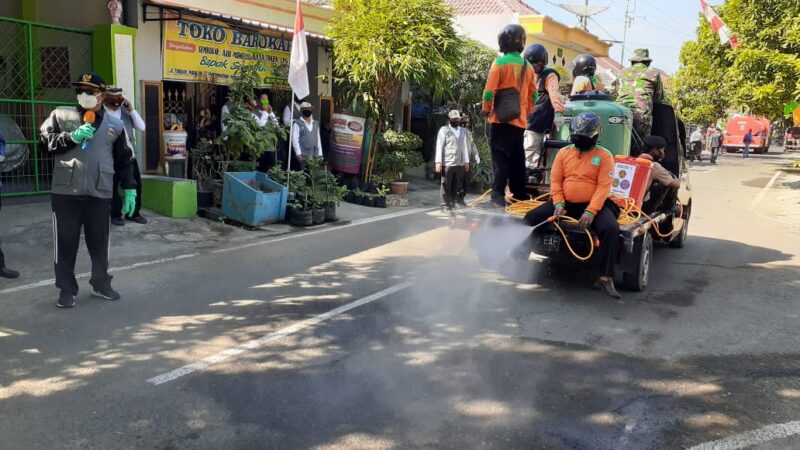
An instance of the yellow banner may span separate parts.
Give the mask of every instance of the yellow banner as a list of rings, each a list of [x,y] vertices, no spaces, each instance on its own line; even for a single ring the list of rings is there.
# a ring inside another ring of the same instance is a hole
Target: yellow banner
[[[258,63],[263,87],[287,86],[291,41],[264,34],[236,30],[226,27],[208,23],[178,20],[164,22],[163,45],[163,78],[169,80],[231,84],[237,70],[244,64]]]

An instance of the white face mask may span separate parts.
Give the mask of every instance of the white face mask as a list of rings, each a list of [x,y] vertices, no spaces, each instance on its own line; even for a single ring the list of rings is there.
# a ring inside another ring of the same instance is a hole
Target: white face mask
[[[87,110],[91,110],[95,108],[99,102],[98,97],[86,93],[78,94],[77,99],[81,107]]]

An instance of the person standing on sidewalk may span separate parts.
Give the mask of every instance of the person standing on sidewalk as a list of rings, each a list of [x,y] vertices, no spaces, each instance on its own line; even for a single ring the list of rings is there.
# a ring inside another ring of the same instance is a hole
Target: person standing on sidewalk
[[[141,174],[135,158],[135,130],[145,132],[146,126],[141,117],[124,95],[122,89],[109,87],[104,100],[104,106],[107,113],[122,121],[126,132],[127,142],[131,152],[133,174],[136,182],[136,203],[134,211],[128,220],[141,224],[146,224],[147,220],[140,215],[142,194],[141,187]],[[125,226],[125,217],[122,213],[123,203],[118,191],[120,183],[120,177],[115,175],[114,180],[111,216],[111,223],[116,226]]]
[[[468,132],[461,128],[461,117],[458,110],[452,110],[448,113],[449,125],[441,127],[438,133],[436,145],[435,164],[436,172],[441,173],[444,185],[443,196],[446,210],[452,211],[460,197],[466,173],[469,169],[470,152],[469,147]]]
[[[749,154],[751,143],[752,145],[753,138],[752,129],[749,129],[747,133],[744,135],[743,139],[744,147],[743,154],[743,158],[749,158]]]
[[[470,128],[470,122],[468,114],[461,114],[461,129],[466,135],[467,143],[470,155],[469,162],[472,168],[475,168],[481,161],[479,151],[474,139],[474,137]],[[462,207],[466,207],[465,197],[471,181],[471,176],[465,176],[463,184],[456,203]]]
[[[491,198],[495,206],[505,207],[505,189],[508,184],[514,198],[518,200],[526,200],[529,196],[526,191],[525,172],[524,134],[527,123],[527,118],[532,111],[535,99],[535,74],[529,63],[521,56],[526,40],[526,30],[516,23],[505,27],[498,36],[499,49],[504,55],[495,60],[490,69],[484,91],[481,114],[490,121],[490,140],[494,180]]]
[[[292,147],[294,151],[294,160],[297,165],[291,165],[298,170],[305,170],[305,158],[312,157],[323,157],[319,122],[313,119],[313,108],[311,104],[307,102],[303,102],[300,106],[302,117],[297,119],[293,122],[291,137],[292,141]]]
[[[5,266],[5,262],[4,255],[0,247],[0,278],[14,279],[19,277],[20,273],[16,271],[10,269]],[[6,145],[5,141],[1,133],[0,135],[0,163],[5,162]],[[0,211],[2,208],[2,183],[0,180]]]
[[[110,212],[115,174],[119,177],[124,194],[123,215],[130,214],[135,210],[136,184],[133,174],[131,154],[123,122],[103,109],[106,86],[100,75],[85,72],[74,85],[79,107],[57,107],[40,128],[41,138],[47,149],[54,157],[51,196],[53,210],[55,283],[60,292],[56,305],[61,308],[70,308],[76,305],[75,297],[79,289],[74,270],[81,232],[83,228],[87,248],[92,262],[92,274],[89,282],[93,288],[92,295],[108,300],[118,300],[121,296],[110,287],[112,278],[108,273],[110,234]]]
[[[524,143],[527,168],[534,168],[538,166],[546,135],[553,130],[556,115],[562,116],[565,108],[559,92],[560,77],[555,70],[547,66],[549,57],[548,52],[542,44],[532,44],[525,49],[523,56],[531,65],[536,75],[536,86],[537,91],[534,109],[527,119],[527,126],[524,136]]]

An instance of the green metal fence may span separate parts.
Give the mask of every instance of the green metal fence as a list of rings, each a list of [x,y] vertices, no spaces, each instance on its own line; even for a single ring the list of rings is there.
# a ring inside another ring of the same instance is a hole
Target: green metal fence
[[[52,170],[52,158],[39,141],[39,127],[55,107],[75,104],[75,95],[70,83],[82,73],[92,69],[92,31],[59,27],[0,17],[0,131],[5,136],[10,157],[27,155],[11,170],[0,174],[3,196],[19,196],[49,193]]]

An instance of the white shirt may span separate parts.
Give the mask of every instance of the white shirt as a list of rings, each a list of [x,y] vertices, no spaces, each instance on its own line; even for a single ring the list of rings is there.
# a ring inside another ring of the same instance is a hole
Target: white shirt
[[[690,142],[702,142],[703,138],[703,135],[698,128],[691,134],[690,138]]]
[[[445,142],[445,138],[448,131],[453,132],[457,140],[462,132],[461,127],[455,128],[449,125],[440,128],[439,132],[437,136],[435,158],[435,164],[442,164],[442,155]],[[467,164],[470,160],[470,153],[469,144],[462,149],[463,153],[463,161]]]
[[[131,117],[134,128],[139,131],[144,132],[146,128],[145,123],[139,114],[136,110],[132,110],[128,113]],[[104,106],[106,113],[107,113],[116,118],[122,120],[122,107],[113,110],[109,108]],[[135,136],[127,136],[126,132],[126,139],[128,146],[131,151],[134,158],[136,157],[134,145],[135,141]]]
[[[272,123],[278,126],[278,121],[277,117],[274,112],[267,113],[265,110],[255,109],[252,113],[255,117],[258,123],[259,127],[264,127],[268,123]]]
[[[298,127],[292,122],[292,142],[295,153],[298,157],[302,155],[300,144],[300,131]],[[318,128],[317,137],[317,155],[314,156],[322,157],[322,150],[321,137]],[[313,131],[313,118],[314,117],[310,118],[310,123],[305,121],[304,119],[301,119],[304,125],[305,125],[309,132]]]
[[[139,114],[136,110],[132,110],[128,113],[130,115],[135,129],[144,132],[146,128],[145,123]],[[121,120],[122,118],[122,108],[118,108],[117,110],[113,110],[106,107],[106,111],[115,117]]]

